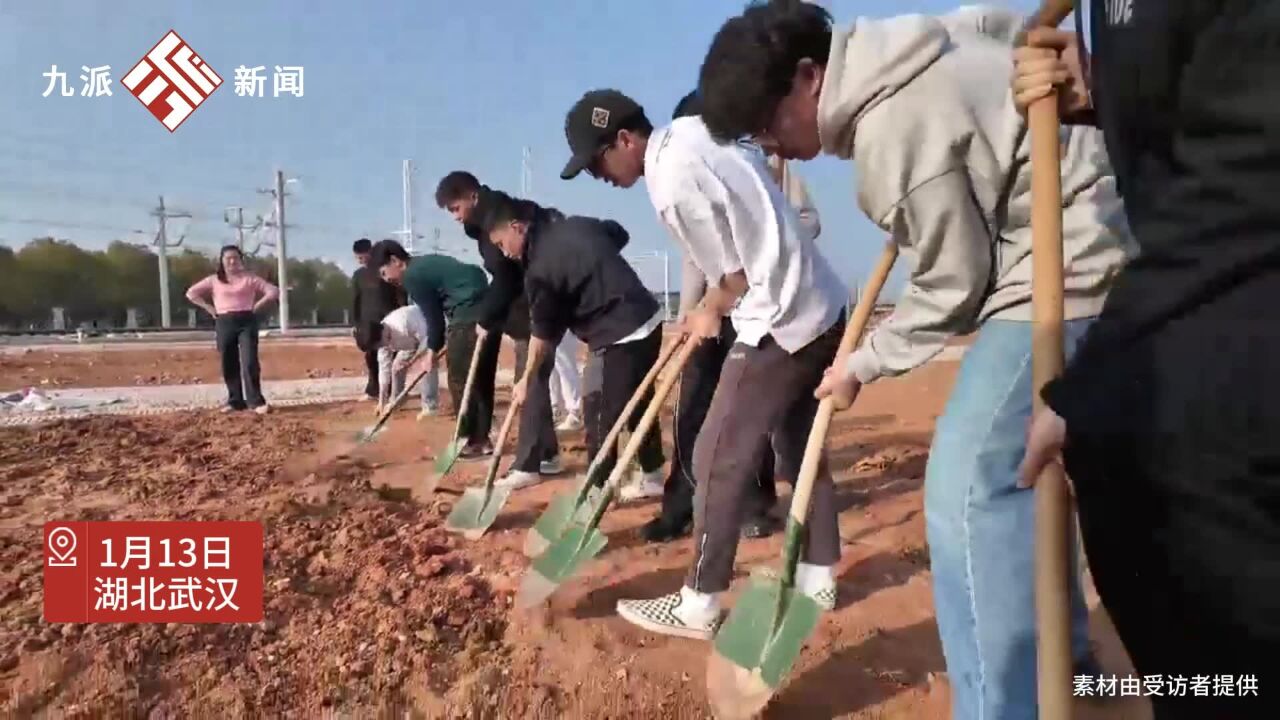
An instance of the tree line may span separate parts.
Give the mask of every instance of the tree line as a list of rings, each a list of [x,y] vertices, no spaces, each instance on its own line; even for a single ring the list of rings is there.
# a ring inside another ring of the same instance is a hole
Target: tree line
[[[103,328],[124,328],[130,308],[136,308],[138,327],[160,327],[161,320],[158,258],[150,246],[114,241],[103,251],[88,250],[68,241],[41,236],[17,250],[0,245],[0,328],[25,330],[53,328],[53,308],[63,307],[67,330],[94,323]],[[314,259],[292,259],[288,261],[290,324],[310,324],[314,319],[321,324],[342,324],[351,305],[350,277],[332,263]],[[180,247],[168,255],[170,307],[173,328],[188,326],[186,288],[216,270],[215,255]],[[247,257],[248,266],[257,274],[278,285],[275,257]],[[202,327],[213,323],[203,311],[197,311],[197,322]]]

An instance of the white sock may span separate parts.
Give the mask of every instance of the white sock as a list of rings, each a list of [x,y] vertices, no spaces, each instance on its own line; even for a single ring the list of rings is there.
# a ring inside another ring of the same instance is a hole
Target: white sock
[[[686,586],[681,587],[681,604],[675,609],[675,613],[689,624],[704,624],[707,620],[715,617],[719,612],[718,597],[714,594],[700,592]]]
[[[811,595],[834,586],[835,582],[832,567],[808,564],[801,562],[797,564],[796,577],[796,586],[803,593]]]

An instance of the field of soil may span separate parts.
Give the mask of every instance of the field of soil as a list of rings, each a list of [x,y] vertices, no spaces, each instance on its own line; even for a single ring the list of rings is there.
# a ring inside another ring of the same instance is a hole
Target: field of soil
[[[517,613],[509,605],[527,563],[520,551],[525,532],[550,498],[569,487],[571,475],[513,494],[497,523],[481,541],[469,542],[444,532],[441,523],[461,489],[484,472],[483,464],[461,464],[433,498],[421,495],[430,459],[452,431],[448,417],[418,423],[405,412],[375,444],[350,453],[350,434],[370,420],[367,404],[284,410],[267,418],[204,413],[69,421],[45,427],[0,430],[0,707],[7,716],[269,716],[314,717],[329,710],[344,716],[507,718],[705,718],[705,643],[646,634],[615,617],[612,607],[618,598],[653,595],[678,588],[691,552],[688,540],[657,546],[643,543],[637,529],[655,512],[653,503],[614,509],[602,524],[611,541],[599,558],[539,610]],[[833,426],[829,448],[839,488],[843,558],[838,566],[840,605],[824,618],[766,718],[946,718],[948,698],[933,613],[922,506],[923,473],[932,426],[954,375],[955,363],[935,363],[905,379],[875,384]],[[41,524],[51,519],[259,519],[266,527],[266,620],[258,625],[48,625],[41,618]],[[744,542],[738,554],[740,576],[778,556],[780,537]],[[1127,664],[1101,612],[1095,612],[1094,633],[1108,672],[1127,672]],[[1082,718],[1144,718],[1142,703],[1129,700],[1082,706]],[[581,435],[561,437],[571,474],[585,465]]]

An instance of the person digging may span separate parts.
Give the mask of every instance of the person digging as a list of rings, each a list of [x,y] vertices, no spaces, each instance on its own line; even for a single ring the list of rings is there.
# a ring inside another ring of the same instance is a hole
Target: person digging
[[[514,402],[550,402],[545,387],[549,382],[555,348],[566,331],[572,331],[598,358],[603,378],[600,420],[605,427],[612,427],[660,354],[662,339],[662,314],[659,304],[620,253],[630,236],[617,222],[577,216],[554,220],[539,206],[495,191],[489,201],[483,230],[504,255],[523,264],[531,314],[531,343],[525,371],[512,390]],[[647,488],[659,484],[664,461],[660,431],[656,425],[645,434],[638,459],[642,474],[620,490],[622,499],[644,497]],[[616,443],[600,448],[594,436],[588,436],[589,463],[602,453],[600,480],[608,476],[617,455]],[[515,489],[540,481],[536,473],[516,470],[498,482]],[[534,415],[524,415],[520,434],[537,430],[524,425]],[[643,412],[634,412],[628,424],[634,430]],[[654,393],[651,388],[639,407],[647,406]]]
[[[623,619],[655,633],[709,640],[721,618],[718,596],[730,587],[743,513],[751,493],[757,492],[759,460],[773,444],[782,476],[797,477],[818,403],[813,395],[842,338],[847,290],[808,234],[799,230],[797,216],[769,174],[764,155],[753,147],[721,145],[712,139],[698,116],[682,117],[663,129],[652,133],[637,104],[614,90],[586,94],[570,111],[565,127],[572,155],[561,177],[572,177],[584,170],[617,186],[630,186],[644,173],[652,201],[666,227],[708,280],[708,292],[686,318],[685,331],[704,343],[719,337],[727,315],[738,333],[720,372],[713,399],[694,446],[694,556],[681,589],[654,599],[620,599],[616,610]],[[833,609],[837,592],[832,569],[840,553],[832,477],[823,461],[815,479],[803,558],[796,575],[796,586],[824,609]]]
[[[410,373],[436,367],[442,348],[447,354],[449,390],[454,403],[460,403],[476,342],[476,308],[488,285],[487,277],[480,267],[463,263],[451,257],[439,254],[427,254],[411,258],[400,244],[391,240],[383,240],[373,246],[369,265],[385,280],[404,289],[411,303],[421,311],[426,323],[426,355],[405,371]],[[479,459],[494,452],[490,439],[494,403],[493,373],[496,363],[496,351],[487,376],[477,371],[467,408],[454,407],[454,412],[463,417],[461,425],[467,442],[458,456],[462,459]]]
[[[468,172],[459,170],[448,173],[439,181],[435,194],[437,205],[448,212],[462,227],[466,235],[475,241],[485,269],[493,278],[477,309],[476,332],[482,345],[483,369],[487,371],[490,361],[496,365],[502,334],[509,336],[515,345],[514,377],[518,379],[523,376],[526,365],[530,331],[530,309],[524,286],[524,270],[520,263],[505,257],[484,235],[481,224],[485,215],[485,201],[495,192]],[[548,388],[548,401],[527,403],[521,409],[521,430],[512,468],[522,472],[548,476],[560,473],[562,468]],[[564,216],[555,209],[546,209],[546,218],[551,222]],[[524,414],[537,414],[526,422]],[[525,431],[529,427],[536,428],[536,432]]]
[[[1038,695],[1034,585],[1034,494],[1018,488],[1017,468],[1024,451],[1033,398],[1032,357],[1030,145],[1025,123],[1008,95],[1009,47],[1022,18],[1001,9],[968,9],[939,17],[911,15],[881,20],[857,19],[851,27],[833,28],[831,14],[817,5],[790,0],[752,6],[719,29],[706,55],[699,82],[705,125],[722,142],[751,138],[786,159],[807,160],[823,153],[854,162],[859,206],[915,262],[905,291],[890,317],[875,328],[843,367],[831,367],[817,394],[853,399],[863,385],[919,367],[941,352],[952,338],[976,332],[934,435],[925,477],[925,514],[938,622],[956,718],[1035,718]],[[1068,354],[1096,316],[1133,247],[1101,137],[1094,129],[1072,129],[1061,138],[1066,336]],[[1088,643],[1087,610],[1075,572],[1071,589],[1073,657],[1082,673],[1098,674]]]
[[[660,514],[642,527],[642,535],[651,542],[665,542],[688,534],[694,515],[694,492],[693,453],[696,440],[705,420],[726,356],[737,338],[732,320],[722,323],[719,336],[700,343],[681,375],[675,426],[673,459],[663,489]],[[641,105],[616,90],[597,90],[586,93],[571,109],[566,119],[566,134],[571,148],[594,148],[600,156],[584,169],[596,179],[627,189],[646,173],[648,140],[654,130]],[[775,533],[781,523],[769,514],[776,501],[774,452],[770,447],[761,456],[756,485],[750,495],[741,530],[744,537],[759,538]],[[706,278],[686,252],[684,256],[680,302],[680,323],[706,293]],[[804,206],[802,232],[812,239],[818,235],[817,210]],[[699,113],[693,92],[678,102],[673,119]],[[664,208],[658,207],[660,217]]]

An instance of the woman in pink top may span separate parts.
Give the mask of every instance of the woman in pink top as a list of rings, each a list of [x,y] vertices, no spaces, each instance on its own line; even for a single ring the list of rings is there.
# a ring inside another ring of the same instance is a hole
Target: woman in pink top
[[[250,272],[245,266],[242,252],[236,245],[227,245],[220,250],[218,272],[194,284],[186,293],[187,300],[208,312],[215,318],[216,344],[221,357],[222,372],[229,396],[224,412],[253,408],[259,414],[265,414],[270,410],[261,392],[258,340],[259,323],[256,312],[278,298],[279,292],[275,286]]]

